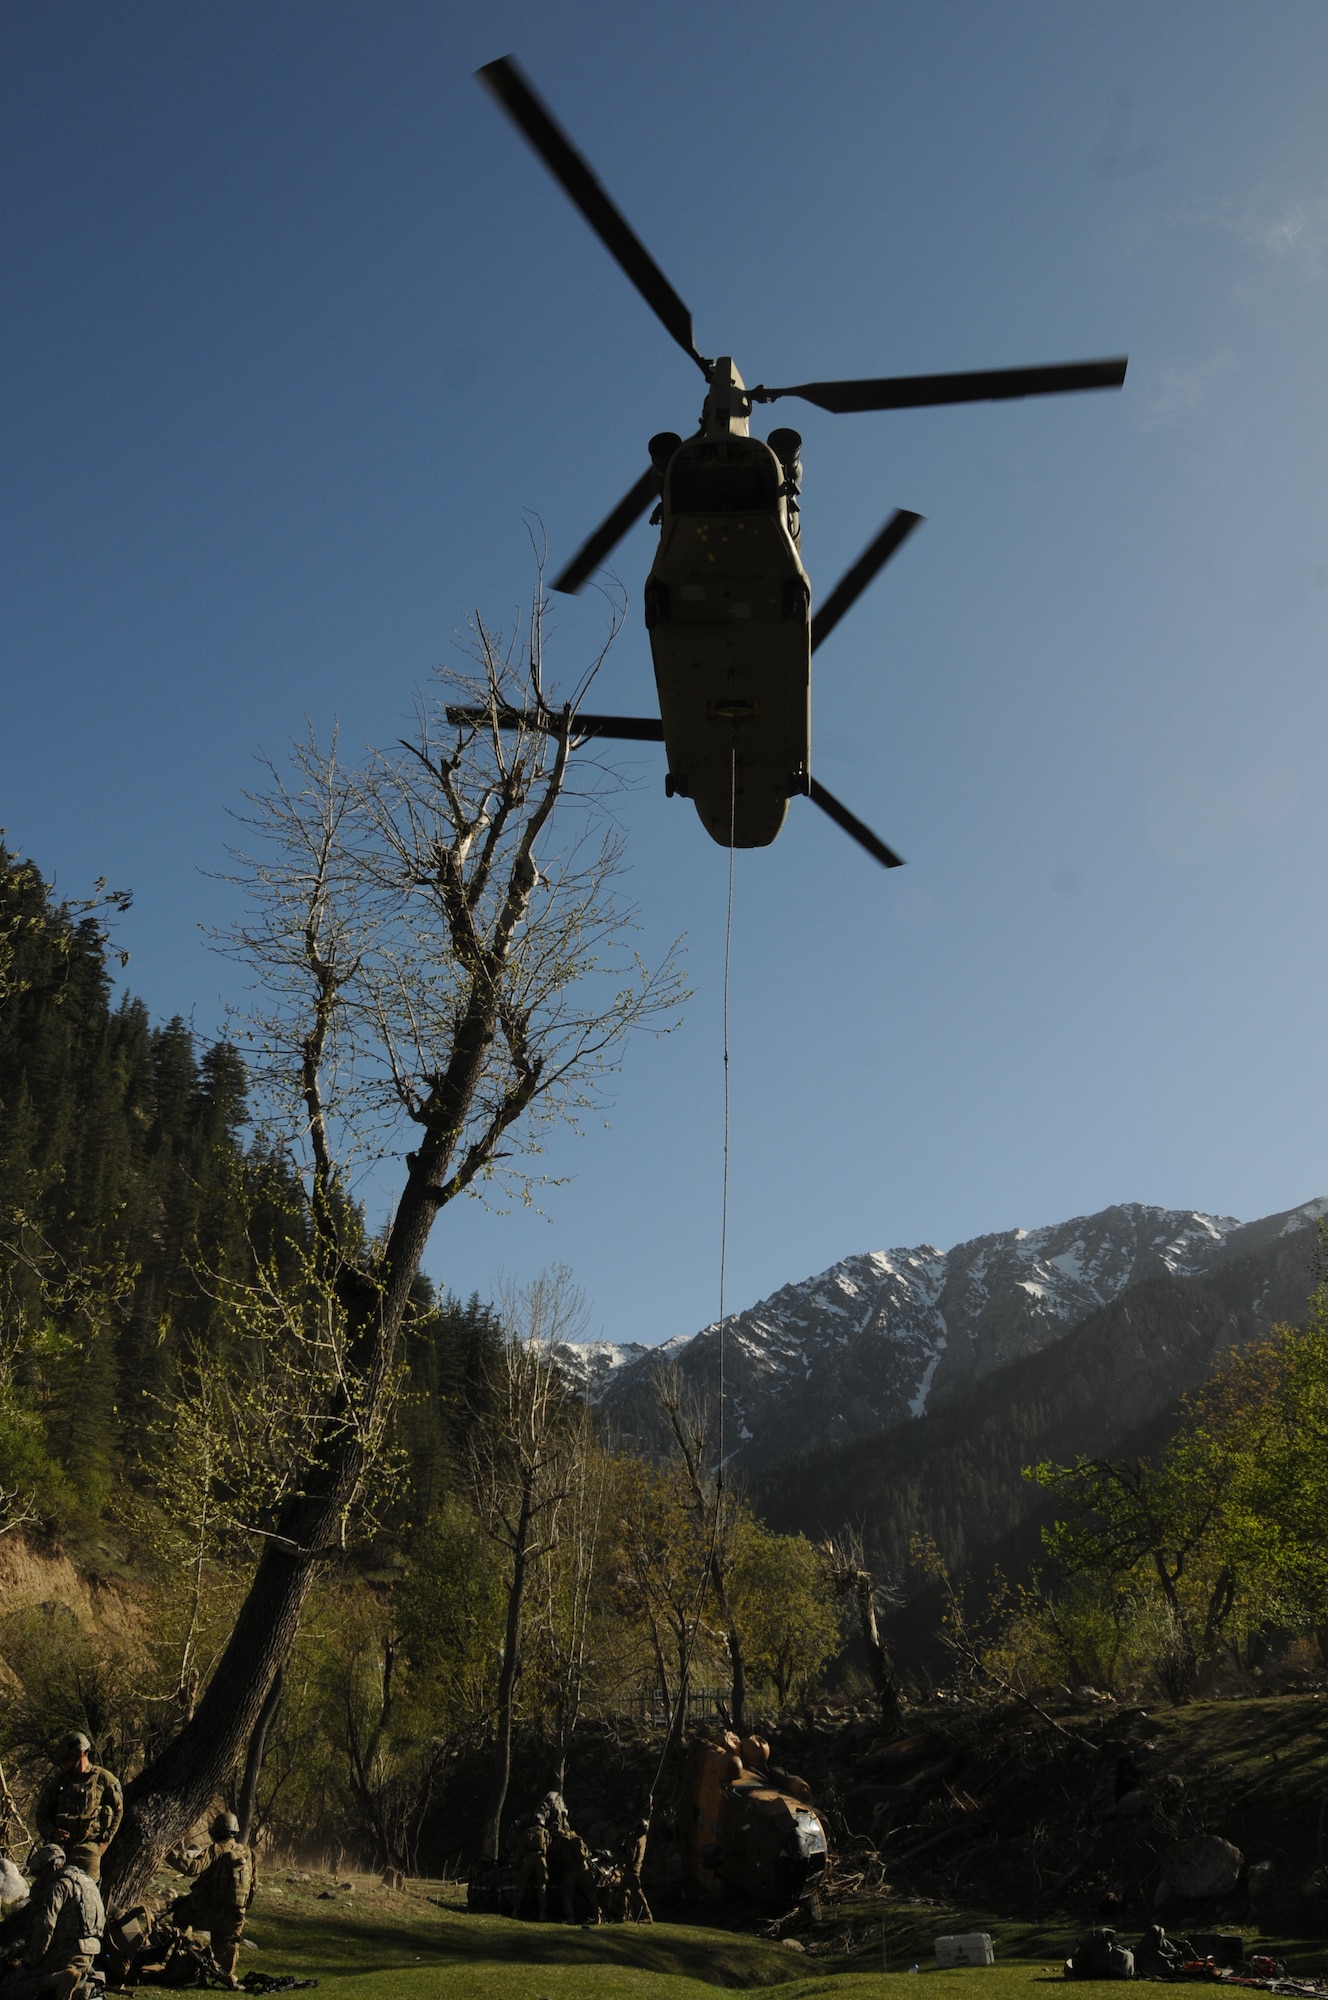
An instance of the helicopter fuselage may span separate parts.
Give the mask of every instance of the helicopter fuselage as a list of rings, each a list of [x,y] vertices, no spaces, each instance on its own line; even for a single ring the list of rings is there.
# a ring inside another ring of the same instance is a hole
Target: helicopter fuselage
[[[770,445],[749,435],[744,388],[730,360],[716,362],[699,434],[674,448],[663,469],[659,546],[646,584],[645,607],[668,762],[668,791],[691,799],[705,828],[722,846],[757,847],[773,843],[784,821],[790,797],[806,790],[810,771],[810,586],[798,552],[796,464],[782,462]]]

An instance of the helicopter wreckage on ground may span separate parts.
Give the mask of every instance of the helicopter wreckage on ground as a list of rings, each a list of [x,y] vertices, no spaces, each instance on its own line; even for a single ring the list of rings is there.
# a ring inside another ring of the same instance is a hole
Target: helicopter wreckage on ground
[[[698,431],[688,439],[663,431],[650,440],[650,465],[555,580],[554,589],[576,593],[648,507],[661,532],[644,599],[660,710],[658,718],[511,710],[498,716],[500,726],[569,729],[575,737],[663,742],[667,756],[666,791],[692,800],[709,835],[727,848],[767,846],[779,835],[791,798],[806,795],[886,868],[901,865],[899,856],[820,783],[811,770],[811,656],[922,519],[897,509],[816,611],[800,552],[798,432],[780,427],[763,440],[750,436],[753,407],[792,396],[834,413],[876,411],[1121,387],[1128,366],[1124,358],[984,372],[746,387],[731,357],[704,358],[695,345],[690,312],[511,58],[503,56],[477,72],[674,339],[705,376],[707,387]],[[462,726],[494,720],[487,710],[452,706],[448,717]]]

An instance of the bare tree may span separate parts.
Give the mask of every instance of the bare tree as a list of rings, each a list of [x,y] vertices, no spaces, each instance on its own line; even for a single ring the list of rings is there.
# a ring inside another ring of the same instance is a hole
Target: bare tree
[[[746,1730],[746,1666],[742,1635],[729,1585],[732,1556],[725,1534],[726,1516],[723,1464],[710,1465],[712,1426],[706,1405],[675,1366],[661,1371],[656,1391],[671,1434],[700,1538],[704,1545],[706,1570],[723,1630],[730,1662],[730,1717],[732,1728],[742,1735]]]
[[[862,1535],[859,1530],[846,1530],[838,1537],[826,1541],[820,1549],[831,1586],[837,1595],[850,1597],[854,1605],[872,1682],[886,1730],[894,1734],[902,1727],[902,1711],[892,1655],[879,1626],[878,1611],[885,1604],[896,1607],[903,1599],[895,1581],[879,1580],[867,1565]]]
[[[554,1350],[576,1330],[582,1316],[581,1300],[561,1268],[518,1290],[504,1305],[508,1334],[489,1393],[490,1419],[473,1440],[471,1466],[474,1495],[480,1522],[510,1560],[503,1654],[497,1689],[495,1769],[481,1836],[483,1858],[498,1860],[502,1817],[510,1776],[517,1685],[522,1673],[526,1595],[536,1567],[557,1548],[561,1509],[577,1482],[577,1461],[583,1454],[585,1430],[570,1409],[566,1380]]]
[[[568,1752],[580,1713],[588,1662],[595,1582],[607,1483],[607,1460],[595,1443],[591,1410],[581,1403],[569,1411],[567,1437],[569,1468],[557,1559],[545,1563],[539,1621],[540,1693],[551,1750],[550,1784],[559,1791],[564,1789]]]
[[[260,998],[244,1037],[258,1079],[286,1120],[286,1142],[304,1166],[312,1277],[305,1308],[322,1359],[296,1430],[301,1454],[256,1530],[262,1551],[232,1633],[189,1722],[129,1786],[124,1824],[106,1859],[105,1881],[117,1907],[139,1899],[158,1859],[218,1792],[248,1747],[269,1692],[289,1653],[317,1567],[344,1546],[383,1436],[400,1370],[401,1332],[428,1236],[442,1208],[491,1181],[526,1188],[518,1142],[529,1148],[541,1123],[595,1102],[596,1085],[634,1028],[663,1027],[682,994],[673,955],[652,972],[625,945],[631,916],[614,894],[620,847],[598,787],[571,789],[576,701],[553,709],[543,681],[540,595],[523,635],[507,644],[477,620],[472,669],[420,698],[412,739],[351,769],[309,737],[248,806],[251,854],[236,856],[250,909],[228,944],[256,976]],[[365,1162],[402,1158],[406,1130],[414,1132],[390,1222],[366,1241],[351,1194]],[[452,728],[443,704],[457,695],[484,719]]]

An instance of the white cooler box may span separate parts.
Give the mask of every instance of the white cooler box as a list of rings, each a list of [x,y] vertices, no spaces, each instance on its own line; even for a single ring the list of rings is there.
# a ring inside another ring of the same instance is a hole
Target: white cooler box
[[[965,1966],[989,1966],[995,1963],[991,1936],[985,1932],[937,1937],[935,1944],[936,1963],[939,1969]]]

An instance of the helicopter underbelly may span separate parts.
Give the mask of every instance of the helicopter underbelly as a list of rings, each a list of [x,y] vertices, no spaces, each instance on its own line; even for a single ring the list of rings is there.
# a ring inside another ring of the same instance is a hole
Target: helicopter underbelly
[[[692,799],[705,828],[721,846],[754,847],[772,843],[784,822],[789,796],[805,789],[810,760],[810,634],[806,577],[782,523],[772,516],[728,516],[679,518],[667,525],[647,588],[647,611],[660,709],[673,787]]]

